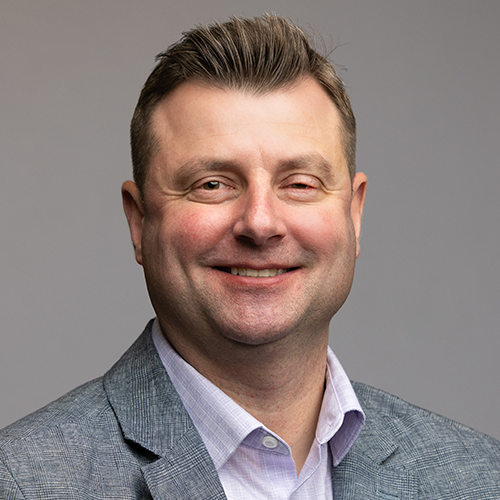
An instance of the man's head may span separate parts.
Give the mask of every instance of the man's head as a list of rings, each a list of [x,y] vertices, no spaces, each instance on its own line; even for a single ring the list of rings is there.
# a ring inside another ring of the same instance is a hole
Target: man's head
[[[192,75],[188,80],[174,61],[179,77],[173,80],[166,62],[186,41],[174,47],[149,78],[134,120],[144,122],[139,131],[149,149],[140,157],[148,175],[135,171],[138,184],[127,180],[121,189],[137,262],[143,266],[151,300],[163,330],[176,349],[196,367],[202,358],[214,362],[224,351],[227,355],[236,346],[280,346],[285,349],[326,348],[329,321],[341,306],[350,292],[359,243],[366,177],[351,170],[346,152],[346,115],[316,74],[311,74],[310,61],[316,58],[299,30],[281,20],[271,17],[255,21],[236,20],[207,30],[228,32],[245,41],[245,26],[252,26],[254,41],[242,44],[262,47],[253,55],[256,65],[248,63],[249,53],[226,43],[224,51],[233,53],[239,78],[230,80],[231,71],[219,60],[203,78]],[[276,74],[265,69],[266,51],[271,54]],[[350,112],[347,97],[339,80],[342,105]],[[292,73],[292,78],[281,71],[280,55]],[[198,30],[197,42],[200,55],[205,45]],[[352,117],[350,145],[354,148],[354,121]],[[254,68],[261,68],[267,79],[259,79]],[[257,27],[267,26],[259,37]],[[162,82],[162,71],[166,72],[166,83]]]
[[[152,116],[161,101],[183,82],[194,82],[222,89],[250,91],[257,94],[263,94],[295,85],[310,76],[323,87],[339,111],[341,120],[341,139],[351,179],[355,176],[356,124],[349,100],[343,84],[329,61],[312,48],[305,33],[298,27],[278,16],[265,15],[259,18],[249,19],[233,18],[228,22],[198,27],[186,33],[182,39],[158,56],[158,64],[144,85],[131,124],[131,144],[134,178],[142,194],[149,165],[157,149],[158,142],[151,129]]]

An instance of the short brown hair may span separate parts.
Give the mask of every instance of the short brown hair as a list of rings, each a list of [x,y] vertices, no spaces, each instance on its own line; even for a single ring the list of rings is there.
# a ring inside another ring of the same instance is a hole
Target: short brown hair
[[[350,102],[343,83],[328,60],[313,49],[304,31],[286,19],[275,15],[266,14],[252,19],[232,18],[224,23],[217,22],[210,25],[199,26],[183,34],[183,38],[157,57],[158,63],[144,85],[131,122],[131,147],[134,179],[142,194],[148,166],[155,152],[158,143],[151,131],[152,114],[163,98],[184,81],[198,81],[214,87],[238,90],[248,90],[257,93],[265,93],[291,85],[306,77],[312,77],[322,85],[340,112],[342,123],[341,137],[351,178],[355,175],[356,125]]]

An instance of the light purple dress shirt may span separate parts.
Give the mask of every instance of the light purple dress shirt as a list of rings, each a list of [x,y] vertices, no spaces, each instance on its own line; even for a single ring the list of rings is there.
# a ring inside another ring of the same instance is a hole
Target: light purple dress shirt
[[[331,467],[339,464],[355,441],[364,424],[365,417],[346,374],[333,352],[328,348],[325,391],[314,442],[303,468],[298,476],[289,445],[253,417],[178,355],[165,338],[156,319],[153,325],[153,340],[163,364],[172,382],[201,437],[212,459],[228,499],[232,500],[333,499]]]

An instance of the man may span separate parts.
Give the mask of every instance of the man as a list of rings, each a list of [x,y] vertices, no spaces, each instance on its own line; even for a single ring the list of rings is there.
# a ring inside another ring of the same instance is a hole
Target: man
[[[0,436],[0,494],[4,499],[96,499],[100,498],[253,499],[259,498],[330,499],[473,499],[500,498],[500,442],[359,383],[353,388],[328,345],[329,322],[347,298],[352,283],[366,189],[366,176],[355,172],[355,122],[345,90],[330,64],[310,47],[301,29],[278,17],[268,16],[252,20],[233,19],[227,23],[197,28],[163,54],[144,87],[132,121],[131,134],[135,182],[126,181],[121,191],[137,262],[143,266],[150,297],[157,315],[133,346],[105,376],[79,388],[36,413],[5,429]]]

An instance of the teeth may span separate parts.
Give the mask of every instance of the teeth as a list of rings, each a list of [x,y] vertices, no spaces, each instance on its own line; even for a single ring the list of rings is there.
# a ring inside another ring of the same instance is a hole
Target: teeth
[[[237,268],[231,267],[231,274],[235,275],[253,277],[273,277],[282,274],[287,270],[282,268],[280,269],[266,269],[260,270],[245,268]]]

